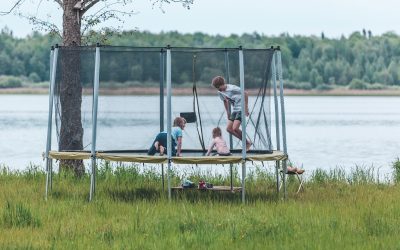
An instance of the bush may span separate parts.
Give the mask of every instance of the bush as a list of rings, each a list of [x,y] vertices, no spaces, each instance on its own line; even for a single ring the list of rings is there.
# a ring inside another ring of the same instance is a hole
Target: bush
[[[37,83],[41,81],[41,79],[37,73],[33,72],[31,73],[30,73],[28,78],[30,78],[28,79],[35,83]]]
[[[20,78],[12,76],[6,76],[2,75],[4,76],[0,76],[0,88],[15,88],[20,87],[22,86],[22,82]]]
[[[300,82],[296,83],[288,81],[284,83],[284,87],[287,89],[294,89],[311,90],[312,88],[312,87],[311,83],[305,82]]]
[[[312,88],[312,84],[308,82],[302,82],[298,84],[298,89],[307,90],[311,90]]]
[[[374,84],[369,84],[367,85],[367,89],[372,90],[377,90],[386,89],[387,87],[386,85],[379,83],[372,83]]]
[[[326,84],[319,84],[321,85],[317,85],[315,89],[319,91],[322,91],[331,90],[334,88],[330,85]]]
[[[354,79],[353,79],[350,83],[348,87],[350,89],[367,89],[367,87],[368,85],[361,80],[356,78]]]

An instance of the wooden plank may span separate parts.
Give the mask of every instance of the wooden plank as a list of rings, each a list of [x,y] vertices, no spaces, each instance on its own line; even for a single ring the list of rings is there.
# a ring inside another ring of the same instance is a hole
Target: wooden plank
[[[196,188],[198,187],[190,188],[184,188],[181,186],[176,186],[178,187],[173,187],[170,189],[175,190],[191,190],[208,191],[226,192],[241,192],[242,187],[233,187],[233,189],[232,191],[230,186],[213,186],[213,188],[202,189]]]

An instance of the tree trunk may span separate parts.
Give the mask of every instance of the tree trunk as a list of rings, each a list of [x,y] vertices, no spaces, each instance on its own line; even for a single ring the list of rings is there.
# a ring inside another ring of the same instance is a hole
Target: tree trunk
[[[83,129],[81,119],[82,87],[80,77],[80,50],[76,48],[81,44],[81,35],[80,31],[81,27],[80,22],[81,17],[79,12],[72,7],[80,0],[64,0],[63,3],[63,47],[60,59],[61,59],[61,67],[62,73],[60,93],[61,115],[61,124],[60,131],[59,150],[83,150]],[[84,172],[83,160],[62,160],[60,163],[60,169],[70,169],[74,171],[77,176],[81,176]]]

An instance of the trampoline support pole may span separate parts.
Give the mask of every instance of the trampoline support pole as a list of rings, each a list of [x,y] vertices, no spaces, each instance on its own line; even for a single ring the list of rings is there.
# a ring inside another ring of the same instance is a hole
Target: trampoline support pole
[[[281,114],[282,132],[282,136],[283,148],[285,155],[288,155],[287,149],[286,136],[286,131],[285,110],[284,102],[283,87],[283,82],[282,69],[281,52],[278,46],[277,57],[277,67],[278,77],[280,88],[280,100]],[[284,182],[284,197],[286,200],[287,196],[287,180],[285,176],[283,180]],[[287,160],[283,160],[283,169],[284,173],[287,173]]]
[[[50,169],[49,175],[50,181],[49,190],[51,191],[53,187],[53,159],[50,159],[49,164],[49,168],[50,166],[49,171]]]
[[[245,201],[245,186],[246,170],[246,161],[242,161],[242,203],[245,203],[246,199]]]
[[[273,56],[271,65],[272,71],[272,82],[273,86],[274,102],[275,122],[276,142],[276,148],[279,152],[280,148],[280,136],[279,107],[278,97],[277,86],[277,80],[276,59],[276,55],[277,53],[275,49]],[[276,174],[277,184],[276,182],[277,190],[277,195],[279,198],[279,194],[280,190],[279,191],[280,183],[279,177],[280,165],[280,161],[276,161]],[[283,175],[283,178],[285,178],[285,175]]]
[[[160,132],[164,131],[164,84],[165,66],[164,62],[165,60],[165,55],[163,47],[160,52],[160,104],[160,122]],[[164,164],[161,164],[162,185],[162,190],[164,193],[165,189],[165,183],[164,168]]]
[[[91,158],[91,180],[90,189],[89,202],[93,199],[95,191],[96,179],[96,172],[97,168],[96,163],[96,149],[97,127],[97,120],[98,104],[99,84],[100,62],[100,48],[99,44],[97,44],[95,54],[95,61],[94,84],[93,96],[92,119],[92,135]]]
[[[167,95],[167,144],[168,166],[167,172],[168,184],[168,197],[170,201],[171,199],[171,182],[170,178],[172,151],[172,138],[171,134],[172,126],[172,111],[171,96],[172,92],[171,88],[171,50],[169,45],[167,46],[166,63],[166,73]]]
[[[233,191],[233,165],[234,164],[230,163],[230,189],[232,193]]]
[[[225,49],[225,78],[227,83],[229,84],[230,82],[230,72],[229,57],[229,53],[227,49]],[[230,189],[232,193],[233,191],[233,165],[234,164],[230,163]],[[233,137],[231,133],[229,133],[229,144],[231,151],[233,148]],[[228,106],[229,114],[231,111],[231,105]]]
[[[53,103],[54,93],[54,89],[56,76],[56,72],[58,53],[58,45],[54,50],[53,46],[50,55],[50,74],[49,97],[49,103],[48,122],[47,139],[45,156],[46,162],[46,178],[45,197],[46,201],[48,199],[47,198],[49,190],[51,190],[52,186],[52,159],[49,158],[49,152],[51,148],[52,125]]]
[[[247,147],[246,141],[247,143],[246,131],[247,127],[245,111],[245,92],[244,71],[244,58],[242,46],[240,46],[239,49],[239,77],[241,93],[241,114],[242,122],[241,120],[242,132],[242,202],[245,203],[245,188],[246,168],[246,145]]]
[[[277,198],[279,198],[280,186],[280,178],[279,173],[280,165],[280,161],[276,161],[275,163],[275,167],[276,181],[276,189],[277,193],[276,191]]]
[[[162,190],[164,193],[165,189],[165,185],[164,170],[164,164],[161,164],[161,168],[162,182]]]
[[[172,161],[168,160],[167,176],[168,194],[168,199],[171,200],[171,185],[170,174],[171,166],[171,162]]]

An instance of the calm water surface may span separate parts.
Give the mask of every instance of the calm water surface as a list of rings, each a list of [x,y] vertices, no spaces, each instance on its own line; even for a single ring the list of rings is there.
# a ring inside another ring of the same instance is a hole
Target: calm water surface
[[[388,174],[390,170],[390,165],[400,154],[400,97],[290,97],[285,98],[288,149],[291,161],[298,165],[302,165],[309,171],[317,168],[330,169],[338,166],[346,169],[350,169],[356,166],[373,166]],[[12,169],[23,170],[31,163],[45,167],[41,154],[45,149],[47,129],[48,105],[48,97],[44,95],[0,95],[0,164],[4,164]],[[148,147],[159,128],[159,108],[158,97],[152,96],[109,96],[100,98],[98,134],[98,147],[102,149],[143,149]],[[202,100],[203,109],[210,115],[204,118],[205,141],[209,142],[209,134],[218,120],[223,107],[217,96],[210,96]],[[189,124],[184,135],[184,147],[191,148],[198,147],[196,130],[195,125]],[[90,150],[90,100],[84,100],[84,108],[87,112],[83,116],[85,129],[84,144]],[[175,114],[184,111],[190,111],[192,103],[192,97],[176,97],[173,104]],[[57,149],[56,137],[54,132],[52,149]],[[225,118],[220,125],[225,127]]]

